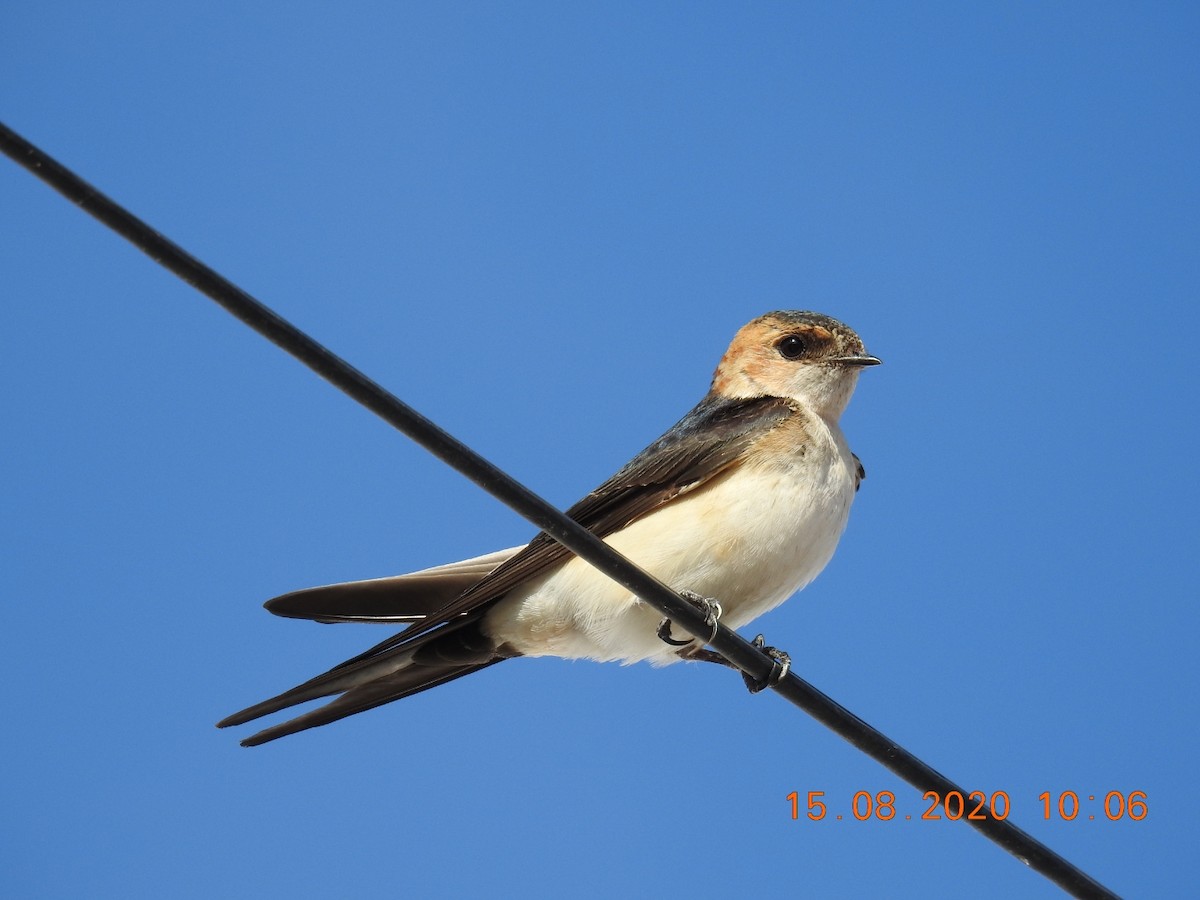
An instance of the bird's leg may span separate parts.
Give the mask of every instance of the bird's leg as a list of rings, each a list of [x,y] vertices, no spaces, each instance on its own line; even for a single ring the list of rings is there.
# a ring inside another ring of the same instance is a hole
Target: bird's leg
[[[739,671],[738,667],[719,652],[706,648],[698,647],[691,650],[681,650],[679,653],[680,658],[689,661],[697,661],[713,663]]]
[[[711,628],[710,641],[716,635],[719,619],[723,612],[722,606],[717,600],[703,597],[695,592],[684,590],[679,593],[705,613],[705,625]],[[695,638],[680,640],[671,637],[671,621],[668,617],[662,619],[657,629],[657,636],[664,642],[673,646],[685,646],[691,643]]]
[[[756,681],[746,674],[742,673],[747,687],[751,693],[757,693],[769,687],[773,687],[785,677],[790,669],[791,661],[789,654],[775,647],[765,646],[764,635],[760,634],[750,643],[772,661],[772,669],[763,681]]]
[[[765,646],[764,636],[760,633],[752,642],[753,646],[763,652],[772,662],[772,669],[765,679],[758,681],[741,672],[744,682],[751,693],[756,693],[778,684],[790,669],[791,662],[789,654],[777,648]],[[701,647],[687,651],[681,651],[679,655],[688,661],[700,661],[714,663],[741,671],[739,667],[730,661],[720,652]]]
[[[772,669],[764,679],[759,681],[742,672],[743,680],[751,693],[756,693],[778,684],[789,671],[791,663],[789,654],[777,648],[766,646],[764,635],[760,634],[750,643],[771,660]],[[680,591],[681,596],[693,603],[705,613],[705,624],[712,629],[708,642],[715,637],[720,617],[723,611],[720,603],[713,599],[703,597],[693,591]],[[678,652],[681,657],[690,660],[709,662],[740,670],[722,654],[701,645]],[[686,647],[694,642],[695,638],[680,640],[672,637],[670,617],[661,619],[656,635],[666,643],[678,647]]]

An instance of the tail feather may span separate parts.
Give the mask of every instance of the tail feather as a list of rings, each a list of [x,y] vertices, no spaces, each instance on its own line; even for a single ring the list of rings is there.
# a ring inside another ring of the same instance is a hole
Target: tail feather
[[[364,660],[352,668],[336,668],[324,673],[280,694],[262,701],[227,717],[216,724],[220,728],[235,726],[308,701],[352,690],[358,687],[387,677],[403,667],[410,661],[411,653],[402,649],[371,660]]]
[[[242,746],[255,746],[286,735],[321,725],[412,695],[471,673],[509,657],[497,651],[495,642],[481,631],[478,613],[447,624],[438,630],[375,654],[368,653],[342,664],[291,689],[226,717],[216,725],[221,728],[238,725],[312,700],[337,694],[341,696],[322,707],[262,731],[243,741]]]
[[[317,709],[263,730],[241,741],[241,746],[252,747],[308,729],[324,725],[341,719],[421,692],[467,675],[501,661],[502,656],[481,664],[464,666],[429,667],[415,664],[347,691],[337,699]]]

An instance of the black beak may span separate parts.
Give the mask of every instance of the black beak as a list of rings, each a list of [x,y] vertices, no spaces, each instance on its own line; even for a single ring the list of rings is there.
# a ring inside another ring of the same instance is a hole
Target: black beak
[[[862,354],[835,358],[831,361],[842,365],[867,367],[881,364],[882,360],[873,356]]]

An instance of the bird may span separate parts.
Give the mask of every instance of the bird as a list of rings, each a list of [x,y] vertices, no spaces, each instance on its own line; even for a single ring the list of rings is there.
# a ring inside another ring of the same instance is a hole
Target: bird
[[[834,554],[865,471],[838,425],[863,368],[880,364],[850,327],[819,312],[782,310],[759,316],[738,330],[715,370],[709,391],[679,422],[566,512],[570,517],[731,628],[739,628],[783,602],[817,576]],[[276,615],[328,623],[365,622],[407,626],[394,636],[302,684],[223,719],[217,727],[236,726],[312,700],[338,695],[333,701],[243,739],[242,746],[255,746],[392,702],[514,658],[546,656],[660,665],[689,660],[725,661],[698,638],[676,639],[660,613],[542,532],[525,545],[402,575],[299,590],[268,600],[264,607]]]

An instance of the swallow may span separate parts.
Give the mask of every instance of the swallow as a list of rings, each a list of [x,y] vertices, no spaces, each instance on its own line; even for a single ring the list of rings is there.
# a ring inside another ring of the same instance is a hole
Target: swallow
[[[806,311],[773,311],[739,329],[716,369],[708,394],[674,426],[566,513],[647,571],[690,598],[713,598],[707,607],[733,629],[776,607],[815,578],[832,557],[865,471],[838,426],[863,368],[879,364],[852,329],[828,316]],[[674,639],[660,613],[541,532],[526,545],[403,575],[299,590],[267,601],[265,609],[277,615],[328,623],[359,622],[407,625],[405,629],[363,653],[287,691],[225,718],[217,727],[236,726],[314,699],[339,695],[326,705],[258,732],[240,743],[252,747],[401,699],[512,658],[547,656],[661,665],[686,660],[722,661],[701,639]]]

